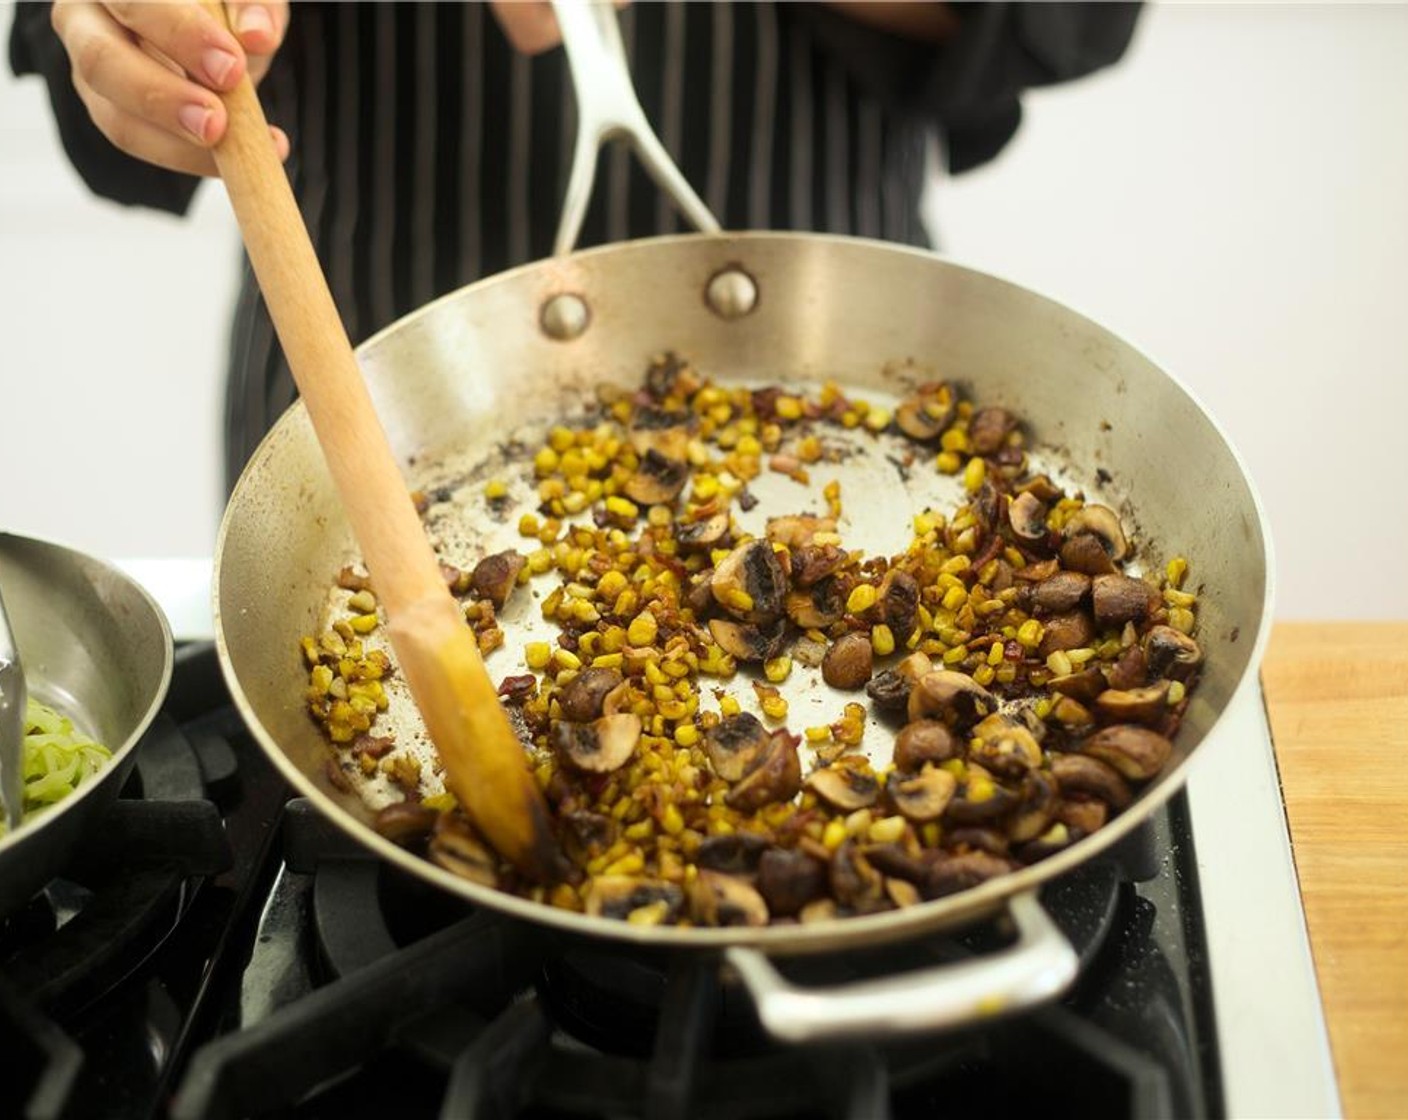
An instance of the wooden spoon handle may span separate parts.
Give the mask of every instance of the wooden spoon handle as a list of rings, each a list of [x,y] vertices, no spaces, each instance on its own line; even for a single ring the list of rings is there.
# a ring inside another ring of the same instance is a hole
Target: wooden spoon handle
[[[541,880],[551,878],[557,856],[546,807],[467,625],[447,587],[378,418],[283,169],[280,165],[258,95],[247,77],[223,98],[230,118],[226,134],[214,152],[270,315],[389,622],[389,638],[446,770],[446,783],[495,849],[525,873]]]

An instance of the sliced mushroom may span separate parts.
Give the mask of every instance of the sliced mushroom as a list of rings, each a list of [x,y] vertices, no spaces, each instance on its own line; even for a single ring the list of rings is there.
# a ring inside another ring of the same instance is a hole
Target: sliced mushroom
[[[716,602],[725,610],[736,617],[752,623],[768,623],[778,618],[783,609],[783,600],[787,590],[787,580],[771,544],[764,540],[754,540],[735,549],[716,567],[711,586]]]
[[[1025,843],[1036,838],[1047,828],[1054,817],[1058,807],[1061,790],[1052,772],[1043,770],[1033,770],[1023,783],[1021,803],[1007,825],[1007,837],[1014,843]]]
[[[886,712],[904,712],[907,708],[911,685],[893,669],[887,669],[877,674],[867,683],[865,691],[879,709]]]
[[[925,899],[933,899],[971,888],[1010,872],[1016,866],[1009,860],[979,851],[958,855],[950,855],[945,853],[931,864],[921,891]]]
[[[874,775],[855,767],[836,765],[815,771],[806,779],[805,787],[810,790],[835,809],[847,813],[872,806],[878,800],[880,789],[879,784]]]
[[[772,734],[767,748],[757,766],[730,791],[725,800],[729,806],[744,812],[753,812],[768,804],[791,800],[801,789],[801,769],[795,739],[783,729]]]
[[[1115,567],[1101,540],[1092,533],[1084,532],[1068,538],[1062,545],[1059,554],[1061,566],[1068,570],[1095,576],[1115,572]]]
[[[723,719],[705,734],[705,749],[713,769],[718,776],[731,783],[739,781],[758,764],[769,744],[770,733],[755,716],[747,712],[741,712]]]
[[[484,558],[474,568],[470,578],[471,586],[477,596],[491,600],[496,608],[502,608],[516,585],[518,577],[526,562],[525,558],[513,550],[507,550]]]
[[[932,670],[918,680],[910,694],[908,710],[911,721],[928,718],[936,718],[956,729],[964,729],[995,710],[996,698],[966,674],[950,670]]]
[[[585,773],[609,773],[622,767],[634,753],[642,732],[642,723],[638,716],[627,712],[599,718],[591,724],[557,723],[552,732],[552,745],[563,763]]]
[[[1051,719],[1069,731],[1081,733],[1093,725],[1095,719],[1089,709],[1071,696],[1058,694],[1053,702],[1050,714]]]
[[[925,764],[937,764],[959,756],[961,749],[961,742],[943,722],[931,719],[921,719],[908,723],[896,736],[893,751],[893,761],[897,770],[906,773],[918,772]]]
[[[1068,847],[1080,838],[1062,821],[1056,820],[1039,836],[1021,846],[1016,853],[1023,862],[1034,863],[1046,858]]]
[[[1020,539],[1031,542],[1044,541],[1048,532],[1046,522],[1047,508],[1030,490],[1019,494],[1012,500],[1008,508],[1008,519],[1013,532]]]
[[[1129,645],[1114,663],[1101,671],[1110,689],[1131,690],[1139,688],[1147,684],[1149,679],[1143,649],[1137,645]]]
[[[645,376],[645,384],[648,391],[658,402],[673,394],[687,399],[702,386],[698,374],[672,351],[653,357]]]
[[[831,646],[822,662],[822,673],[825,683],[834,688],[845,690],[854,690],[863,687],[871,677],[873,665],[873,648],[868,634],[852,632],[844,635]]]
[[[1059,499],[1063,496],[1063,491],[1046,475],[1042,473],[1015,486],[1018,493],[1031,493],[1043,503],[1050,503]]]
[[[1018,799],[1014,793],[996,782],[988,772],[979,765],[971,764],[967,767],[965,777],[946,809],[944,819],[947,823],[959,825],[983,824],[1001,817],[1015,807]]]
[[[1132,794],[1127,784],[1117,771],[1097,758],[1077,753],[1058,754],[1052,759],[1051,769],[1063,797],[1072,794],[1096,798],[1115,810],[1123,809],[1131,802]]]
[[[605,698],[624,682],[620,672],[612,668],[590,667],[579,673],[561,689],[557,691],[556,696],[564,718],[574,723],[587,723],[602,715]]]
[[[971,851],[980,851],[994,856],[1005,857],[1011,845],[1010,839],[995,827],[968,826],[950,829],[944,835],[945,849],[956,854]]]
[[[1166,712],[1170,682],[1162,680],[1155,685],[1129,690],[1110,689],[1101,693],[1095,700],[1096,710],[1106,721],[1150,724]]]
[[[643,405],[636,408],[632,417],[629,438],[632,445],[638,454],[643,456],[652,450],[669,459],[682,460],[687,459],[691,413],[686,410],[669,410],[650,405]]]
[[[913,777],[893,776],[886,787],[897,812],[912,822],[923,823],[940,819],[959,786],[956,779],[950,772],[927,764]]]
[[[1046,622],[1038,653],[1043,657],[1048,657],[1052,652],[1088,647],[1096,634],[1094,624],[1088,613],[1079,609],[1051,617]]]
[[[643,506],[672,504],[683,489],[690,476],[690,467],[686,461],[668,458],[655,449],[650,447],[641,459],[636,472],[624,483],[623,490],[626,497]]]
[[[804,629],[825,630],[840,620],[844,614],[845,605],[838,582],[834,577],[826,577],[809,587],[790,590],[784,600],[785,613],[795,624]]]
[[[802,587],[809,587],[833,574],[846,564],[848,554],[836,544],[808,545],[793,549],[790,556],[791,566],[790,576],[793,584]]]
[[[956,409],[954,394],[947,384],[941,382],[922,385],[915,394],[897,406],[895,414],[896,424],[904,434],[919,442],[927,442],[940,437],[953,421]]]
[[[1028,728],[1001,714],[993,714],[984,719],[972,728],[972,738],[968,747],[968,758],[978,763],[986,769],[1006,778],[1019,778],[1042,764],[1042,750],[1034,735]]]
[[[762,926],[768,924],[769,914],[767,904],[757,890],[740,878],[703,869],[689,891],[690,913],[694,921],[702,925],[723,927],[744,926]]]
[[[616,842],[618,831],[617,821],[608,816],[588,811],[579,810],[564,814],[562,818],[563,827],[562,832],[564,845],[572,857],[583,863],[604,853]]]
[[[499,884],[494,853],[479,838],[466,818],[459,812],[442,813],[437,820],[430,840],[428,852],[432,861],[462,877],[484,886],[495,887]]]
[[[771,913],[778,917],[794,916],[809,903],[823,895],[827,887],[828,865],[800,851],[792,849],[773,848],[763,853],[757,867],[757,887]]]
[[[683,909],[684,894],[680,887],[668,881],[620,875],[596,876],[592,881],[585,899],[585,911],[590,916],[624,920],[634,913],[651,908],[659,915],[655,924],[672,924],[678,920]]]
[[[884,882],[885,892],[890,901],[898,908],[902,908],[917,905],[923,900],[918,888],[912,883],[903,879],[887,877]]]
[[[1016,417],[1005,409],[998,407],[986,407],[975,412],[969,422],[969,442],[974,452],[979,455],[989,455],[999,451],[1006,443],[1008,434],[1016,427],[1017,421]]]
[[[898,843],[868,844],[861,849],[866,859],[875,869],[887,877],[899,878],[914,883],[922,882],[927,872],[930,853],[922,851],[918,854],[912,854]]]
[[[804,906],[798,913],[798,921],[804,925],[834,920],[838,915],[838,908],[836,902],[830,898],[818,898]]]
[[[1117,562],[1125,559],[1129,554],[1129,547],[1117,514],[1105,505],[1087,504],[1070,517],[1066,523],[1064,533],[1068,540],[1088,532],[1096,537],[1110,560]]]
[[[780,619],[766,626],[760,626],[716,617],[708,622],[709,632],[714,640],[725,652],[739,660],[747,662],[768,660],[778,655],[785,646],[786,634],[786,621]]]
[[[885,901],[883,876],[873,867],[853,841],[846,839],[833,854],[830,867],[830,883],[833,895],[839,903],[861,913],[872,912],[883,907]]]
[[[1091,702],[1101,692],[1107,688],[1107,683],[1103,673],[1097,668],[1089,668],[1062,676],[1052,678],[1049,682],[1050,689],[1078,701]]]
[[[1167,738],[1149,729],[1134,725],[1120,724],[1101,729],[1082,743],[1081,752],[1107,763],[1129,780],[1146,780],[1156,775],[1162,768],[1171,753],[1172,745]]]
[[[1092,598],[1095,623],[1102,628],[1110,628],[1122,626],[1127,622],[1141,623],[1149,614],[1152,589],[1142,580],[1120,574],[1108,574],[1095,577],[1092,581]]]
[[[428,836],[436,824],[439,813],[419,802],[401,801],[391,803],[378,812],[373,821],[373,826],[379,834],[402,846],[417,844]]]
[[[811,515],[785,515],[769,518],[766,523],[765,534],[768,541],[777,544],[781,544],[792,550],[802,549],[811,545],[813,537],[820,532],[835,533],[837,524],[834,518]]]
[[[695,861],[699,867],[726,874],[741,875],[750,875],[757,871],[761,857],[769,848],[769,841],[759,834],[744,831],[723,835],[709,836],[700,843],[695,856]]]
[[[728,538],[730,530],[730,520],[727,513],[716,513],[702,520],[677,524],[674,530],[674,536],[678,549],[683,553],[707,551],[723,545]]]
[[[1198,644],[1189,636],[1167,625],[1157,625],[1151,628],[1143,644],[1148,673],[1152,676],[1185,681],[1202,662],[1202,652]]]
[[[1033,604],[1041,613],[1053,615],[1068,612],[1080,606],[1090,592],[1091,578],[1084,573],[1064,571],[1057,573],[1035,585],[1033,592]]]
[[[1079,836],[1089,835],[1105,825],[1108,819],[1110,809],[1103,801],[1084,798],[1064,798],[1057,807],[1056,819],[1064,823],[1071,832]]]
[[[882,618],[891,631],[897,643],[907,641],[913,631],[920,599],[920,588],[914,577],[902,569],[892,568],[887,572],[880,585],[879,596]]]
[[[629,680],[624,680],[603,697],[601,709],[603,715],[610,716],[629,711],[637,698]]]

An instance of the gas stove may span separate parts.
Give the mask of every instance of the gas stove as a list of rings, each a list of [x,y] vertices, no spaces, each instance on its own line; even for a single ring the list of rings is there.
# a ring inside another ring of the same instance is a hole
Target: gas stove
[[[1109,1116],[1334,1115],[1339,1108],[1259,690],[1245,690],[1225,716],[1189,786],[1108,858],[1087,864],[1045,888],[1041,899],[1081,955],[1081,976],[1066,997],[1033,1013],[946,1034],[821,1046],[782,1045],[764,1035],[746,998],[717,958],[643,953],[547,932],[476,909],[377,863],[290,793],[231,708],[211,645],[184,643],[164,713],[139,748],[134,776],[109,818],[63,877],[0,926],[0,1031],[13,1073],[0,1085],[0,1115],[160,1117],[393,1115],[418,1116],[861,1117],[1090,1112]],[[788,962],[790,980],[834,983],[992,951],[1006,935],[994,926],[877,949]],[[193,593],[185,606],[164,602],[178,635],[198,635],[206,623]]]

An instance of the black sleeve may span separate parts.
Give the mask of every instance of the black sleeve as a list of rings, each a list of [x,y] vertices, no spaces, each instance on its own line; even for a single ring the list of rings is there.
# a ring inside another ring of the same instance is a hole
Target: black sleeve
[[[159,168],[130,156],[113,146],[92,122],[71,81],[68,57],[50,23],[50,3],[21,2],[17,5],[9,42],[10,67],[16,76],[38,75],[45,80],[63,148],[86,185],[97,195],[127,205],[145,206],[181,215],[187,211],[200,178]]]

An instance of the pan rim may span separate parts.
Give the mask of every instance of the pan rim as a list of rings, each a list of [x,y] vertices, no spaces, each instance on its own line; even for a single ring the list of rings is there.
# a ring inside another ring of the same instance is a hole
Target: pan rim
[[[220,523],[211,588],[215,638],[222,674],[244,722],[281,774],[331,822],[375,857],[451,893],[514,918],[577,935],[619,943],[708,952],[744,945],[776,956],[820,952],[861,944],[871,945],[969,924],[1001,911],[1007,898],[1036,888],[1099,855],[1141,824],[1185,785],[1191,761],[1218,740],[1226,711],[1257,687],[1258,672],[1270,634],[1275,587],[1274,553],[1265,506],[1240,452],[1197,395],[1145,351],[1077,309],[1025,285],[922,248],[850,236],[791,232],[682,233],[597,246],[557,258],[546,258],[482,278],[443,295],[378,330],[355,348],[359,358],[394,331],[402,331],[444,304],[497,284],[530,274],[551,275],[552,265],[665,248],[678,244],[711,242],[724,246],[783,242],[830,243],[932,262],[999,284],[1073,315],[1152,366],[1182,394],[1227,449],[1250,496],[1261,540],[1264,588],[1257,628],[1246,664],[1210,726],[1184,757],[1131,807],[1096,832],[1044,860],[962,892],[895,911],[841,918],[812,925],[719,928],[645,927],[564,910],[468,881],[392,843],[329,798],[288,756],[258,718],[237,677],[225,636],[221,607],[221,564],[235,501],[270,442],[295,424],[303,403],[297,400],[267,433],[242,472]]]

